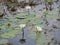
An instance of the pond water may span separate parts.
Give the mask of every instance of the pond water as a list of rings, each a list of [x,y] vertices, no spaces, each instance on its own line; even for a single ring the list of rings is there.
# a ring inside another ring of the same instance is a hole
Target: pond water
[[[24,37],[26,40],[27,41],[23,44],[21,44],[19,40],[22,38],[22,35],[17,35],[16,38],[10,39],[8,40],[12,43],[14,44],[12,45],[36,45],[36,40],[30,37],[28,37],[29,33],[26,28],[25,30]]]
[[[50,45],[60,45],[60,21],[57,21],[57,19],[60,19],[60,12],[59,14],[60,6],[59,8],[60,4],[60,0],[58,3],[54,2],[52,6],[53,10],[51,11],[49,11],[49,8],[47,12],[46,9],[42,9],[45,8],[45,4],[44,0],[40,1],[44,3],[38,5],[34,7],[33,6],[31,10],[29,10],[29,15],[26,9],[24,7],[23,9],[19,7],[17,7],[17,11],[15,12],[10,13],[12,12],[10,12],[6,9],[7,7],[5,5],[0,4],[1,5],[0,8],[0,9],[4,10],[2,9],[5,9],[6,15],[2,18],[4,19],[0,19],[0,42],[1,44],[0,45],[7,45],[7,43],[12,43],[9,45],[49,45],[50,42]],[[24,36],[23,34],[22,29],[20,29],[19,25],[21,24],[26,24],[27,25],[23,30],[24,30]],[[36,25],[42,28],[39,29],[44,28],[46,29],[44,29],[40,32],[36,32],[35,30],[37,29],[35,28]],[[26,39],[27,40],[23,43],[20,42],[20,38],[21,40],[23,35],[25,40]],[[46,25],[45,21],[47,21],[43,19],[47,19],[48,23],[48,25]],[[44,14],[48,16],[44,18]],[[1,42],[2,39],[7,39],[2,41]],[[14,15],[13,14],[13,13],[17,13]],[[19,1],[21,0],[17,0]],[[35,24],[35,26],[34,25]]]

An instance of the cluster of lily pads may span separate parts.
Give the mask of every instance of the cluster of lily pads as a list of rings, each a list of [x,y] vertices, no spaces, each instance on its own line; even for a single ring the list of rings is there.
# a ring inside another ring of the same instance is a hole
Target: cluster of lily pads
[[[44,24],[44,21],[43,18],[36,16],[35,14],[31,13],[30,14],[26,14],[25,13],[23,14],[23,13],[21,13],[16,15],[12,15],[8,17],[5,17],[5,19],[0,19],[0,37],[2,37],[2,38],[13,38],[16,37],[17,34],[21,34],[21,28],[25,27],[25,25],[27,25],[27,26],[33,26],[37,28],[37,31],[39,29],[40,32],[42,30],[42,28],[45,28],[46,27],[46,24]],[[35,39],[37,39],[37,45],[40,45],[41,44],[41,45],[43,44],[43,45],[45,45],[46,42],[48,42],[48,41],[45,41],[45,39],[43,38],[44,34],[43,35],[41,33],[36,33],[36,35],[34,34],[31,35],[31,37],[34,37]],[[44,19],[46,19],[50,17],[53,18],[53,16],[55,16],[55,15],[52,16],[50,12],[47,11],[45,11],[43,16],[45,16]],[[6,40],[5,39],[3,40],[4,39],[0,40],[0,44],[5,43],[8,41]],[[26,24],[24,25],[24,24]],[[57,17],[57,16],[56,16]],[[54,17],[55,18],[55,17]],[[35,37],[36,37],[36,38]],[[43,40],[42,39],[43,39]],[[40,42],[40,43],[39,43]]]

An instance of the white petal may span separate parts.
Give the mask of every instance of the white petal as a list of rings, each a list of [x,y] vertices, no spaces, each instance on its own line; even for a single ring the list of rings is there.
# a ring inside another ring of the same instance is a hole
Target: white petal
[[[42,31],[42,28],[37,26],[36,25],[37,31]]]
[[[19,25],[21,29],[22,28],[23,28],[27,25],[25,24],[21,24]]]
[[[31,7],[29,6],[24,7],[27,9],[31,9]]]

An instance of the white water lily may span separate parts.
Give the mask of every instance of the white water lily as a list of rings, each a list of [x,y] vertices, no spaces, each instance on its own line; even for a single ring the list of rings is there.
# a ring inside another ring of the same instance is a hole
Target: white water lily
[[[31,6],[26,6],[25,8],[28,10],[32,9],[31,8]]]
[[[23,28],[27,25],[25,24],[20,24],[19,27],[21,28]]]
[[[35,26],[37,29],[37,31],[42,31],[43,29],[41,27],[37,26]]]

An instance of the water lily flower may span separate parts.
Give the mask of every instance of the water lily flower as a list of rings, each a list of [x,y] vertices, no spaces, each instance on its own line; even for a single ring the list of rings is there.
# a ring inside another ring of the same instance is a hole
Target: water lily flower
[[[29,6],[24,7],[28,10],[30,10],[32,8]]]
[[[27,25],[25,24],[20,24],[19,27],[21,28],[23,28]]]
[[[43,30],[41,27],[37,26],[36,27],[38,32],[39,30],[39,32]]]

